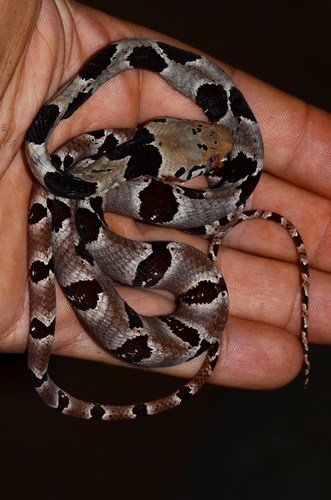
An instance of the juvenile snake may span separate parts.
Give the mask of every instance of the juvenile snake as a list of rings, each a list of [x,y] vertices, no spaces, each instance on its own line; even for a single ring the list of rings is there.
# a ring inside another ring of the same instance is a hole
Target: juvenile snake
[[[29,369],[36,391],[47,404],[67,415],[107,420],[128,419],[160,412],[178,405],[205,383],[216,364],[220,349],[220,339],[228,318],[228,294],[224,279],[214,263],[221,240],[229,229],[243,220],[258,218],[273,220],[287,229],[294,241],[299,253],[302,284],[302,336],[306,375],[308,375],[308,347],[307,326],[308,304],[308,268],[306,254],[301,238],[292,224],[278,214],[258,210],[243,212],[245,202],[257,185],[263,167],[263,143],[256,119],[243,96],[223,70],[202,56],[156,41],[140,39],[128,39],[111,44],[96,53],[73,79],[42,107],[30,126],[26,138],[26,152],[30,168],[36,179],[29,214],[29,276],[31,317],[28,356]],[[55,330],[56,311],[55,278],[82,322],[100,344],[112,354],[127,362],[146,367],[162,367],[180,364],[205,352],[205,357],[198,374],[173,393],[154,401],[122,405],[109,405],[79,400],[58,387],[49,376],[48,366]],[[101,130],[87,133],[73,139],[53,154],[48,152],[48,139],[61,120],[67,119],[105,82],[122,72],[139,68],[157,73],[175,89],[201,107],[206,116],[206,122],[159,118],[135,129]],[[178,228],[188,232],[212,237],[209,256],[192,247],[178,242],[139,242],[120,237],[109,229],[104,218],[104,212],[117,212],[148,223]],[[177,308],[173,314],[150,317],[139,315],[120,296],[114,286],[117,282],[135,287],[169,290],[175,295]],[[185,187],[182,182],[203,174],[208,182],[208,189],[201,190]]]

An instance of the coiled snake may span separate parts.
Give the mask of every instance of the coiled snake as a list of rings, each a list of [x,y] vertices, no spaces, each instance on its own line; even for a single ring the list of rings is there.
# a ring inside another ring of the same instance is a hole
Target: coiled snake
[[[255,218],[265,218],[279,223],[289,231],[299,252],[302,282],[302,338],[307,375],[308,370],[307,312],[308,302],[308,269],[305,249],[297,230],[282,217],[272,212],[243,210],[246,201],[258,183],[263,165],[263,144],[257,122],[244,97],[224,71],[204,57],[160,42],[140,39],[128,39],[111,44],[98,52],[37,114],[26,135],[26,153],[31,170],[36,179],[29,215],[29,272],[31,316],[28,356],[29,369],[36,390],[47,404],[67,415],[108,420],[134,418],[141,415],[154,414],[178,405],[206,382],[217,361],[220,348],[220,339],[228,317],[228,295],[224,279],[214,263],[221,240],[228,230],[240,221]],[[147,367],[163,367],[182,363],[205,352],[205,358],[198,373],[174,393],[154,401],[123,405],[110,405],[81,401],[59,388],[48,375],[48,365],[55,329],[56,308],[55,278],[84,325],[104,348],[125,361]],[[120,73],[132,69],[141,69],[156,72],[178,91],[202,108],[209,123],[168,118],[159,118],[134,130],[106,130],[90,132],[72,140],[50,156],[46,143],[57,124],[71,116],[104,82]],[[209,256],[185,244],[174,242],[137,242],[119,236],[108,229],[103,212],[119,212],[145,222],[178,228],[185,231],[212,237]],[[139,316],[120,296],[113,285],[119,282],[136,287],[169,290],[176,296],[177,309],[173,314],[151,317]],[[198,175],[205,175],[209,188],[202,190],[189,188],[181,183]]]

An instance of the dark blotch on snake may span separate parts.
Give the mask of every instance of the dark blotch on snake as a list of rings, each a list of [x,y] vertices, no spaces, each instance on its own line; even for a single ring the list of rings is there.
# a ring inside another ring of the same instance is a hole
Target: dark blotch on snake
[[[198,190],[194,189],[186,188],[184,186],[180,188],[182,190],[185,197],[192,199],[204,199],[205,197],[204,193],[202,190]]]
[[[246,201],[255,188],[260,178],[261,172],[258,172],[257,175],[253,175],[257,170],[257,161],[247,157],[241,152],[237,157],[227,161],[228,174],[227,179],[230,183],[241,182],[239,199],[237,203],[237,207],[243,205]],[[241,179],[245,179],[247,177],[244,181]]]
[[[29,212],[28,221],[29,225],[37,224],[47,216],[47,208],[43,205],[39,203],[34,203],[31,207]]]
[[[52,153],[51,157],[51,161],[53,165],[58,169],[56,170],[68,170],[72,165],[74,161],[74,159],[70,154],[66,154],[64,158],[62,159],[57,155]]]
[[[126,340],[121,347],[111,352],[117,356],[121,358],[130,363],[138,363],[143,360],[149,358],[151,355],[152,349],[148,345],[148,335],[139,335],[139,336]]]
[[[102,224],[97,214],[85,208],[77,208],[75,215],[76,226],[79,234],[85,243],[96,241],[98,237],[100,228],[101,228]]]
[[[149,132],[145,127],[140,127],[142,128],[138,128],[133,137],[129,140],[119,145],[115,148],[109,148],[105,150],[104,154],[108,159],[112,161],[134,156],[136,154],[143,148],[147,145],[151,144],[155,139],[154,135]],[[137,171],[135,176],[138,176],[144,174],[144,164],[140,164]]]
[[[230,91],[230,98],[231,108],[235,117],[239,118],[242,117],[246,118],[254,122],[256,122],[255,116],[253,114],[242,94],[237,88],[233,86]]]
[[[199,350],[196,353],[194,357],[197,357],[203,353],[208,349],[210,348],[210,343],[204,339],[202,339]]]
[[[166,271],[170,268],[172,260],[171,255],[166,243],[162,242],[155,242],[151,244],[152,251],[150,255],[139,263],[137,267],[136,275],[131,286],[135,287],[146,288],[154,286],[163,278]]]
[[[204,170],[204,165],[194,165],[189,171],[187,178],[188,180],[192,178],[193,174],[195,174],[196,171],[200,171],[200,172]]]
[[[156,146],[150,145],[146,145],[134,153],[130,158],[127,163],[126,169],[124,173],[124,178],[128,180],[143,175],[148,175],[153,177],[157,177],[162,163],[162,157],[159,150]]]
[[[218,358],[218,356],[210,362],[210,367],[212,372],[214,370],[217,364]]]
[[[139,214],[144,221],[152,223],[162,223],[172,221],[174,214],[176,214],[178,208],[178,204],[171,186],[161,182],[156,181],[155,179],[151,179],[150,183],[140,192],[139,196],[141,203]],[[151,200],[157,200],[157,204],[151,204]]]
[[[52,230],[56,232],[56,233],[60,231],[62,227],[63,222],[71,217],[71,213],[70,208],[66,203],[61,201],[57,199],[48,199],[47,201],[48,207],[52,214]]]
[[[211,122],[215,122],[219,120],[225,116],[228,110],[227,94],[222,85],[218,85],[213,83],[214,84],[204,84],[199,87],[196,94],[196,102],[204,111],[208,118]]]
[[[301,246],[299,245],[303,244],[301,237],[300,238],[299,234],[292,234],[292,237],[295,242],[296,246]]]
[[[61,412],[62,412],[68,407],[70,402],[69,398],[62,390],[58,390],[58,394],[57,392],[58,398],[58,403],[56,409],[57,410]]]
[[[110,62],[113,56],[117,50],[117,44],[110,44],[95,54],[90,60],[83,68],[78,74],[81,79],[88,80],[92,79],[94,80],[106,69]]]
[[[103,138],[105,131],[102,129],[98,130],[97,130],[89,132],[87,133],[96,139],[98,139]]]
[[[87,133],[96,139],[102,139],[105,134],[105,130],[101,129],[99,130],[92,130],[91,132],[87,132]],[[111,138],[112,136],[114,140],[116,140],[112,133],[111,135],[110,133]],[[105,139],[107,140],[109,136]]]
[[[248,176],[252,176],[256,172],[257,166],[257,161],[251,158],[247,157],[244,153],[240,152],[235,158],[227,160],[227,165],[228,173],[227,178],[228,182],[234,183],[239,182],[243,179]],[[255,177],[258,179],[258,176]]]
[[[201,59],[201,56],[192,52],[181,49],[174,47],[162,42],[158,42],[159,47],[161,48],[168,58],[176,62],[177,63],[184,65],[188,62],[192,62]]]
[[[242,182],[240,195],[237,204],[238,207],[244,204],[245,204],[246,201],[248,197],[254,190],[259,180],[260,174],[260,173],[256,176],[247,178],[246,180]]]
[[[180,391],[177,391],[176,396],[183,401],[187,399],[192,393],[190,388],[186,386],[183,387],[178,390]]]
[[[98,404],[94,404],[92,409],[90,411],[91,418],[98,420],[102,420],[106,412],[104,408],[100,405]]]
[[[211,347],[208,353],[209,356],[215,356],[217,354],[219,347],[219,341],[216,341]]]
[[[134,329],[135,328],[141,329],[145,327],[139,315],[126,303],[124,303],[125,310],[127,314],[127,316],[129,323],[130,328]]]
[[[55,166],[57,170],[60,170],[62,166],[62,160],[57,154],[54,154],[50,155],[51,162],[53,166]]]
[[[185,174],[185,168],[183,167],[181,167],[176,171],[174,176],[178,178],[179,178],[183,175]]]
[[[54,320],[48,325],[43,322],[42,322],[36,318],[33,318],[30,323],[30,333],[31,337],[37,340],[42,340],[48,337],[48,336],[52,336],[54,335],[55,327],[55,320]]]
[[[34,120],[27,133],[26,139],[29,142],[40,145],[45,143],[49,134],[55,123],[60,113],[58,105],[52,104],[48,104],[41,108],[41,109]]]
[[[118,141],[114,136],[113,134],[109,134],[104,141],[101,150],[102,148],[103,153],[111,151],[115,149],[118,143]]]
[[[63,171],[67,170],[73,165],[74,159],[69,153],[65,155],[63,159],[58,155],[57,154],[53,154],[50,156],[52,165],[59,171]]]
[[[159,73],[163,71],[168,66],[164,59],[156,52],[154,48],[150,47],[141,46],[139,47],[135,47],[132,52],[127,58],[133,68],[138,69],[145,69],[154,72]]]
[[[282,224],[282,216],[273,212],[269,218],[268,216],[268,220],[271,220],[280,224]],[[252,215],[255,211],[253,210],[249,210],[251,211],[245,211],[245,214],[249,215],[251,213]],[[296,243],[298,243],[297,241]]]
[[[79,199],[83,199],[92,195],[96,193],[97,189],[97,183],[81,180],[83,179],[76,178],[71,175],[52,171],[54,172],[47,172],[44,177],[45,186],[55,195],[67,198]]]
[[[101,196],[97,196],[90,198],[90,203],[91,207],[98,215],[101,220],[104,221],[103,202],[103,200]]]
[[[147,416],[148,414],[147,408],[146,404],[141,402],[142,403],[137,403],[133,406],[132,411],[132,413],[138,417],[143,416]]]
[[[62,288],[64,292],[68,299],[76,309],[85,311],[91,309],[95,309],[97,305],[99,297],[99,294],[103,292],[101,286],[97,280],[93,279],[91,280],[81,280],[71,284],[71,285]]]
[[[90,252],[87,250],[85,245],[84,241],[80,240],[80,242],[75,247],[76,254],[81,258],[86,261],[92,265],[94,265],[94,259]]]
[[[199,345],[200,337],[198,331],[194,328],[187,325],[181,321],[171,316],[160,316],[159,319],[163,322],[169,327],[173,334],[174,334],[193,347]]]
[[[225,227],[228,226],[229,222],[230,222],[228,217],[226,216],[223,217],[219,219],[218,219],[220,230]]]
[[[72,156],[69,154],[67,154],[64,159],[63,162],[63,166],[64,170],[68,170],[73,164],[74,160]]]
[[[80,106],[90,98],[93,92],[92,89],[87,89],[89,90],[79,92],[73,100],[69,105],[65,113],[62,118],[62,119],[66,119],[70,117]]]
[[[212,246],[211,252],[212,251],[215,257],[217,256],[220,248],[220,245],[216,243]]]
[[[208,356],[210,357],[214,357],[214,358],[210,363],[211,370],[214,370],[218,360],[219,341],[216,341],[209,350],[208,352]]]
[[[50,274],[53,270],[53,258],[51,258],[48,263],[45,263],[36,259],[31,265],[29,271],[29,276],[32,282],[34,283],[38,283],[49,277]]]
[[[187,304],[191,305],[194,304],[203,304],[212,303],[218,296],[221,292],[222,288],[220,283],[215,283],[205,280],[198,283],[195,287],[191,288],[181,295],[180,299]]]
[[[32,381],[33,386],[38,389],[39,388],[48,380],[48,372],[44,373],[42,377],[38,377],[30,368],[28,371],[28,372]]]

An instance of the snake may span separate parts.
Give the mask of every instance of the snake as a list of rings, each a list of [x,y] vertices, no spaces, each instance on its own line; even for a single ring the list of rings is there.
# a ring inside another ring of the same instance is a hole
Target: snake
[[[223,69],[203,56],[159,41],[144,39],[124,39],[107,45],[94,54],[74,77],[67,83],[39,110],[26,134],[26,158],[35,181],[28,214],[30,317],[28,352],[28,369],[35,389],[45,403],[62,414],[86,419],[121,420],[156,414],[177,406],[200,389],[210,377],[220,355],[222,334],[229,316],[229,295],[223,275],[216,265],[217,254],[226,233],[239,222],[260,218],[278,223],[288,231],[298,251],[301,276],[301,333],[306,379],[309,371],[308,347],[308,261],[302,238],[292,223],[278,213],[262,210],[245,210],[245,203],[257,185],[262,172],[264,157],[262,136],[256,118],[243,95]],[[124,362],[146,368],[175,366],[201,356],[202,360],[198,372],[178,389],[155,400],[120,405],[81,400],[59,387],[49,374],[49,364],[56,327],[56,282],[60,286],[79,319],[98,345]],[[49,151],[48,142],[59,122],[70,118],[103,84],[121,73],[130,70],[146,70],[159,75],[167,84],[201,108],[205,116],[205,120],[188,120],[177,117],[158,117],[135,128],[92,130],[73,138],[53,152]],[[118,235],[108,226],[105,215],[111,211],[151,225],[170,227],[209,238],[209,253],[205,254],[192,246],[174,241],[137,241]],[[117,292],[117,284],[143,289],[164,290],[174,296],[176,307],[172,313],[156,316],[139,315]],[[192,188],[185,182],[202,175],[208,185],[204,189]]]

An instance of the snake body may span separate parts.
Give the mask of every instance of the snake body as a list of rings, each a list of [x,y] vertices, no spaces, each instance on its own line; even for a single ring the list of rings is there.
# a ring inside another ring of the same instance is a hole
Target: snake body
[[[205,383],[216,364],[220,350],[220,339],[228,318],[228,292],[222,275],[215,264],[218,248],[227,231],[242,220],[261,218],[273,220],[289,231],[299,251],[302,282],[302,336],[306,366],[308,372],[307,313],[308,301],[308,268],[305,250],[299,233],[286,219],[271,212],[259,211],[243,212],[245,202],[257,185],[263,167],[263,143],[256,119],[241,93],[223,70],[202,56],[156,41],[140,39],[128,39],[111,44],[94,55],[74,78],[61,89],[37,114],[26,135],[26,153],[31,170],[36,179],[29,214],[29,272],[31,316],[28,356],[29,370],[36,390],[48,405],[67,415],[107,420],[128,419],[160,412],[178,405]],[[108,405],[79,400],[58,387],[49,376],[48,364],[55,331],[56,313],[55,280],[59,283],[78,316],[97,341],[112,354],[127,362],[146,367],[165,367],[179,364],[205,353],[201,368],[193,378],[173,393],[154,401],[122,405]],[[208,122],[182,120],[162,117],[135,129],[91,131],[73,139],[53,154],[48,152],[48,139],[59,122],[68,118],[105,82],[122,72],[135,69],[149,70],[158,74],[174,88],[202,108]],[[151,224],[158,224],[212,237],[209,256],[183,243],[167,241],[139,242],[121,237],[110,230],[104,218],[104,212],[117,212]],[[177,308],[173,314],[151,317],[140,316],[116,292],[116,282],[135,287],[168,290],[175,295]],[[191,189],[181,183],[203,174],[209,183],[206,189]]]

